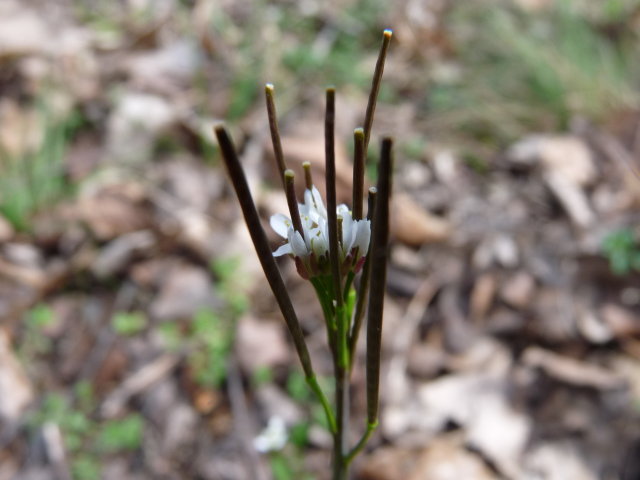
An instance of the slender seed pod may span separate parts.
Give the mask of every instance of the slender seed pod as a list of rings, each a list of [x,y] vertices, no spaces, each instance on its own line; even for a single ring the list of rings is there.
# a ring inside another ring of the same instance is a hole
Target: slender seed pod
[[[352,210],[354,220],[359,220],[363,218],[363,201],[365,158],[365,143],[364,128],[356,128],[354,131],[354,155],[353,178]]]
[[[325,133],[326,188],[327,208],[327,217],[329,240],[329,253],[332,276],[336,302],[338,307],[342,306],[341,285],[340,275],[337,215],[336,186],[335,147],[335,88],[329,87],[326,92]]]
[[[367,106],[364,123],[365,145],[365,152],[367,151],[369,143],[376,106],[377,99],[381,83],[387,53],[393,32],[389,29],[383,31],[383,39],[376,65],[373,77],[372,84]]]
[[[352,328],[349,337],[349,350],[352,361],[355,357],[355,351],[364,317],[365,308],[365,304],[369,290],[371,262],[370,260],[371,244],[362,270],[359,288],[358,289]],[[371,220],[374,213],[377,194],[376,187],[369,187],[367,219]]]
[[[306,161],[302,164],[303,168],[305,177],[305,183],[306,189],[311,190],[313,186],[312,174],[311,169],[311,163],[307,161]]]
[[[270,131],[275,159],[277,164],[280,179],[283,183],[284,187],[284,175],[286,168],[279,130],[276,110],[274,98],[274,85],[268,82],[265,86],[265,94]]]
[[[215,127],[215,133],[222,152],[222,156],[230,179],[237,196],[252,240],[268,282],[281,310],[288,328],[292,336],[305,373],[308,376],[313,374],[310,357],[298,319],[283,281],[276,264],[269,245],[250,191],[246,178],[230,136],[224,127],[220,125]]]
[[[378,194],[373,221],[372,241],[370,254],[371,270],[370,290],[368,310],[366,370],[367,408],[368,423],[373,424],[377,423],[379,405],[379,385],[381,354],[381,344],[384,298],[386,286],[386,269],[388,253],[389,229],[389,209],[392,181],[393,158],[392,153],[393,140],[385,137],[382,142],[380,165],[378,176]]]
[[[291,218],[295,231],[299,232],[304,238],[304,234],[301,220],[298,205],[295,194],[295,184],[294,186],[295,174],[291,169],[286,169],[284,173],[284,182],[286,198],[291,216]]]

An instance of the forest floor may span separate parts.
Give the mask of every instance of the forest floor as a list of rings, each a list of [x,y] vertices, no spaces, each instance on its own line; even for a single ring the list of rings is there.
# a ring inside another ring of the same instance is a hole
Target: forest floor
[[[211,127],[224,120],[234,137],[274,251],[279,237],[268,228],[268,217],[287,208],[278,185],[262,91],[266,82],[274,83],[286,161],[297,173],[308,160],[319,179],[324,171],[323,120],[325,86],[337,87],[338,200],[350,201],[352,132],[363,120],[372,73],[384,27],[394,31],[368,154],[375,161],[381,135],[396,137],[396,166],[392,215],[392,241],[385,308],[380,428],[353,466],[358,480],[454,480],[467,479],[630,480],[640,478],[640,80],[635,56],[640,46],[640,2],[537,0],[427,1],[335,0],[330,1],[126,0],[119,2],[4,0],[0,3],[0,480],[119,479],[328,479],[331,441],[321,410],[308,390],[284,323],[262,274],[237,203],[221,165]],[[309,285],[286,257],[279,264],[298,312],[323,387],[331,390],[331,365],[320,308]],[[353,376],[352,442],[365,427],[364,337]]]

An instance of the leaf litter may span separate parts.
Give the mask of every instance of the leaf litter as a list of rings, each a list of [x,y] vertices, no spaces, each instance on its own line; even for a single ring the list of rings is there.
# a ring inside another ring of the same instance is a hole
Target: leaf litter
[[[29,229],[20,229],[0,215],[0,478],[32,479],[54,474],[91,479],[90,466],[102,470],[102,478],[270,478],[273,457],[256,455],[252,441],[277,416],[293,432],[314,410],[295,388],[295,366],[275,304],[262,285],[246,233],[204,129],[225,116],[250,72],[235,57],[256,55],[238,36],[253,14],[241,5],[197,1],[192,7],[180,2],[125,2],[132,19],[74,2],[34,2],[4,2],[0,31],[0,59],[2,92],[1,167],[27,159],[25,152],[46,137],[47,125],[34,120],[30,99],[60,90],[84,119],[78,135],[70,139],[63,163],[73,181],[61,197],[29,213]],[[447,2],[406,2],[391,16],[398,39],[389,69],[390,90],[380,103],[381,128],[395,133],[400,144],[385,333],[382,430],[356,466],[356,478],[372,480],[419,479],[558,479],[637,478],[632,456],[640,434],[640,311],[639,268],[615,275],[601,246],[608,236],[629,228],[635,241],[619,255],[640,255],[638,226],[637,135],[616,124],[637,126],[637,112],[613,111],[610,122],[574,123],[555,129],[539,125],[505,143],[476,144],[477,138],[434,135],[448,119],[427,110],[426,83],[456,82],[457,61]],[[285,153],[293,168],[309,160],[318,179],[322,174],[322,146],[317,140],[319,111],[310,86],[295,86],[295,71],[255,64],[287,87],[282,123]],[[260,88],[257,78],[237,122],[248,172],[265,221],[280,208],[272,192],[276,185],[265,145],[266,116],[251,92]],[[277,1],[258,28],[268,45],[302,45],[299,33],[275,26],[279,14],[323,23],[330,33],[347,27],[327,21],[321,1],[297,8]],[[281,264],[321,373],[330,375],[319,313],[291,267]],[[314,424],[300,446],[288,444],[283,452],[319,479],[326,478],[327,444],[321,425]],[[110,421],[138,414],[144,422],[142,435],[105,455],[96,439]],[[49,415],[48,422],[33,422],[55,393],[81,414],[83,450],[73,446],[74,431],[63,414]],[[357,87],[338,87],[338,113],[355,119],[365,100]],[[338,198],[350,190],[348,132],[339,130]],[[142,311],[143,327],[130,336],[114,332],[113,316]],[[201,357],[225,371],[222,382],[203,382],[193,358]],[[354,424],[364,413],[364,375],[354,371]],[[206,312],[212,329],[203,337],[194,319]],[[242,260],[225,272],[210,266],[231,256]],[[95,398],[84,405],[77,386],[87,381]],[[294,59],[272,48],[274,66]],[[551,2],[520,2],[537,13]],[[234,335],[216,335],[215,327],[233,330]],[[196,29],[185,27],[185,18],[195,19]],[[339,12],[356,2],[337,2]]]

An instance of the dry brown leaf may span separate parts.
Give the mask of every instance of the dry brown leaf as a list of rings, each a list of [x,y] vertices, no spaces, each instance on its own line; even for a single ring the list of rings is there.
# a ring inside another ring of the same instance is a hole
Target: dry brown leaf
[[[490,273],[486,273],[479,276],[476,280],[471,293],[470,304],[470,315],[473,320],[477,322],[484,320],[491,306],[495,296],[496,286],[497,283],[494,275]]]
[[[531,476],[525,478],[543,478],[549,480],[595,480],[599,477],[593,472],[589,468],[583,453],[579,452],[573,444],[560,442],[547,442],[533,447],[526,455],[524,461],[526,470]]]
[[[193,317],[199,310],[208,309],[215,311],[220,308],[221,300],[216,296],[211,279],[204,269],[184,264],[178,264],[173,267],[162,281],[160,291],[149,307],[150,315],[159,320],[172,320]]]
[[[48,53],[51,45],[52,32],[47,24],[44,16],[38,14],[37,10],[26,8],[23,2],[13,0],[4,0],[0,6],[0,57],[15,57],[39,53]]]
[[[523,309],[530,305],[535,289],[535,280],[530,274],[524,271],[519,271],[505,280],[500,289],[500,297],[508,304],[519,309]]]
[[[600,309],[600,316],[618,338],[622,338],[640,333],[640,317],[633,312],[633,311],[612,303],[605,303]]]
[[[417,247],[427,243],[441,242],[446,240],[450,236],[452,227],[449,222],[428,212],[418,205],[407,195],[399,192],[395,194],[392,199],[391,223],[392,233],[397,240],[408,245]]]
[[[465,448],[465,438],[459,431],[435,439],[421,454],[415,469],[407,480],[459,480],[463,479],[484,480],[493,480],[499,477],[491,471],[480,457]]]
[[[410,449],[399,447],[393,447],[379,448],[363,459],[358,478],[365,480],[459,480],[463,479],[486,480],[492,480],[498,478],[496,474],[491,471],[480,457],[466,449],[464,435],[458,432],[435,438],[426,448],[418,449]]]
[[[34,394],[32,386],[21,364],[13,352],[10,344],[8,332],[4,329],[0,329],[0,419],[4,422],[17,422],[24,411],[34,399]]]
[[[35,109],[22,107],[16,102],[8,98],[4,98],[0,103],[0,151],[3,152],[3,164],[6,158],[10,161],[23,161],[25,156],[39,148],[42,142],[43,136],[43,124],[42,120]]]
[[[272,368],[278,366],[287,365],[290,360],[290,348],[285,338],[281,322],[261,321],[248,315],[239,320],[236,338],[236,349],[240,364],[245,371],[250,373],[255,372],[260,368]]]
[[[626,380],[622,377],[614,372],[604,368],[533,346],[527,348],[524,352],[522,358],[525,365],[534,368],[539,368],[551,377],[559,381],[572,385],[584,387],[589,387],[602,390],[607,390],[623,388],[627,385]]]
[[[134,184],[120,184],[105,188],[90,196],[82,197],[79,202],[79,216],[89,227],[97,238],[103,241],[110,240],[120,235],[148,228],[150,220],[148,211],[144,203],[146,199],[146,194],[141,186]]]

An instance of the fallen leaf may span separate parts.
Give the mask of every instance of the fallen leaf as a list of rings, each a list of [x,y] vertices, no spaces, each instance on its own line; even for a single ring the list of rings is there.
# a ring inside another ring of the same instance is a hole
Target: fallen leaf
[[[177,120],[177,113],[173,105],[162,97],[143,93],[127,92],[120,97],[115,106],[115,110],[109,118],[107,129],[107,143],[106,147],[108,160],[117,163],[136,166],[145,163],[150,159],[158,135]]]
[[[551,352],[535,346],[530,346],[523,352],[522,359],[524,364],[532,368],[539,368],[551,377],[559,381],[572,385],[584,387],[589,387],[601,390],[605,390],[618,389],[626,387],[627,383],[624,378],[614,372],[601,367]]]
[[[429,243],[444,241],[450,237],[452,227],[448,221],[442,218],[429,213],[417,204],[407,195],[400,193],[395,193],[392,199],[391,210],[391,233],[400,242],[416,247]]]
[[[179,264],[174,266],[164,279],[159,292],[150,305],[149,309],[152,316],[160,321],[173,320],[181,318],[190,318],[203,309],[215,311],[220,307],[221,300],[216,296],[211,279],[203,269],[183,264]]]
[[[91,269],[98,278],[105,278],[120,272],[128,266],[137,254],[147,251],[153,247],[156,240],[152,232],[145,230],[121,235],[106,245],[100,252],[92,265]]]
[[[590,470],[584,460],[584,456],[572,445],[566,442],[549,442],[536,445],[527,453],[523,461],[525,468],[525,478],[543,478],[546,480],[596,480],[601,477]]]
[[[149,212],[145,204],[146,199],[144,190],[138,185],[132,184],[120,184],[102,188],[93,194],[81,196],[78,207],[78,216],[86,223],[97,238],[104,241],[112,239],[123,234],[147,229],[150,225],[150,219]]]
[[[273,368],[278,366],[287,365],[290,360],[290,348],[285,338],[281,322],[261,321],[250,316],[246,316],[239,319],[236,337],[236,350],[240,364],[246,373],[254,373],[260,368]]]
[[[520,271],[505,279],[503,282],[500,289],[500,297],[508,304],[519,309],[523,309],[529,306],[532,300],[535,289],[535,280],[527,271]]]
[[[11,347],[8,332],[4,329],[0,329],[0,420],[10,425],[20,421],[21,416],[26,409],[34,399],[34,395],[33,388],[21,364],[15,355]]]
[[[481,275],[477,278],[471,291],[470,304],[470,316],[473,321],[478,322],[484,320],[489,310],[494,299],[496,288],[496,278],[490,273],[486,273]]]

